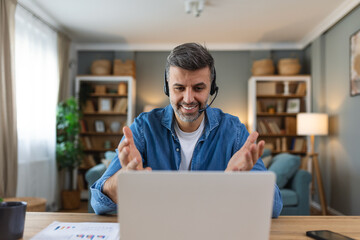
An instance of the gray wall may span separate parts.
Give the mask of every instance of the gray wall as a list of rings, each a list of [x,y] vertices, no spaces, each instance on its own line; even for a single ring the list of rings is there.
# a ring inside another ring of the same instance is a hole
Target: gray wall
[[[270,57],[274,59],[275,65],[280,58],[293,57],[298,57],[301,63],[305,66],[304,51],[294,50],[288,50],[286,51],[212,51],[211,53],[215,60],[217,75],[217,84],[219,87],[219,93],[212,106],[220,108],[225,112],[238,116],[243,123],[247,124],[247,82],[251,75],[251,66],[253,61],[258,59]],[[136,116],[142,112],[145,105],[153,105],[163,107],[169,104],[168,97],[163,93],[164,73],[166,58],[169,52],[153,52],[149,51],[143,52],[127,52],[105,51],[78,51],[78,74],[90,74],[90,67],[92,62],[97,59],[106,59],[111,60],[119,58],[123,60],[130,59],[134,59],[136,66]],[[304,67],[301,73],[308,73],[309,71]]]
[[[330,133],[329,137],[317,137],[316,140],[317,149],[320,154],[320,162],[328,205],[332,208],[346,215],[360,215],[360,149],[359,144],[360,128],[358,125],[360,122],[360,96],[350,97],[350,81],[349,77],[350,61],[350,47],[349,40],[351,35],[355,32],[360,29],[360,7],[358,7],[333,27],[320,37],[313,42],[307,52],[311,51],[311,69],[313,80],[313,110],[316,112],[325,112],[329,114],[330,118]]]

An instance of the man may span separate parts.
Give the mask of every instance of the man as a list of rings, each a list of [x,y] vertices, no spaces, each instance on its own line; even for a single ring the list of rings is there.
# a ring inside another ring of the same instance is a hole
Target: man
[[[257,131],[249,135],[244,125],[236,117],[223,113],[220,109],[210,108],[207,104],[210,95],[217,94],[216,75],[213,59],[208,50],[199,44],[187,43],[173,49],[168,57],[165,74],[164,91],[169,97],[171,104],[162,109],[156,109],[150,112],[140,114],[131,126],[123,128],[124,136],[117,149],[118,155],[112,161],[109,167],[104,174],[91,188],[92,197],[91,204],[97,214],[103,214],[116,210],[116,203],[117,197],[116,193],[117,185],[116,173],[119,171],[136,170],[199,170],[244,171],[267,171],[260,157],[264,147],[264,141],[256,142],[258,135]],[[275,184],[273,212],[272,216],[276,217],[280,214],[282,207],[281,193]]]

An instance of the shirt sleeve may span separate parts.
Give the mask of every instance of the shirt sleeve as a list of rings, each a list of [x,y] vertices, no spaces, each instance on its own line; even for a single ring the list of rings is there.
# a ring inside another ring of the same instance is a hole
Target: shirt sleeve
[[[91,204],[96,214],[104,214],[116,211],[117,208],[116,203],[113,202],[108,196],[103,193],[103,186],[106,180],[117,172],[121,168],[119,158],[118,160],[118,155],[116,155],[105,172],[100,179],[99,179],[90,187],[91,195]],[[116,148],[116,153],[118,153],[118,151]]]
[[[283,206],[283,204],[281,194],[279,189],[276,183],[275,182],[274,190],[273,209],[272,214],[272,218],[277,218],[280,214],[282,210]],[[249,134],[244,125],[242,124],[241,124],[237,139],[238,140],[237,144],[236,149],[241,149],[249,135]],[[263,162],[261,158],[260,157],[254,166],[251,171],[268,171]]]

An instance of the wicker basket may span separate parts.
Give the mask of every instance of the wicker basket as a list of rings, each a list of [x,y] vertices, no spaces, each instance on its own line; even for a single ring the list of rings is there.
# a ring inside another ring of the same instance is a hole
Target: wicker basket
[[[253,62],[252,71],[252,75],[256,76],[269,75],[273,75],[275,70],[273,62],[271,59],[262,59]]]
[[[110,75],[111,73],[111,61],[109,60],[97,60],[93,62],[91,66],[91,74],[94,75]]]
[[[114,62],[114,64],[113,75],[122,76],[131,76],[135,77],[135,72],[136,72],[134,60],[126,60],[124,63],[123,61],[119,59],[115,59]]]
[[[278,63],[278,73],[281,75],[295,75],[299,73],[300,72],[301,66],[298,59],[296,58],[283,58],[285,59],[280,59]]]
[[[13,201],[20,201],[27,202],[27,207],[26,211],[29,212],[45,212],[46,208],[46,204],[47,200],[44,198],[32,197],[16,197],[12,198],[6,198],[3,200],[8,202]]]

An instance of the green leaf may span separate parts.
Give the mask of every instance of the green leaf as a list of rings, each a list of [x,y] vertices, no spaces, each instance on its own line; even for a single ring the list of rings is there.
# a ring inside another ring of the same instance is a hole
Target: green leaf
[[[78,103],[76,99],[72,97],[63,102],[59,103],[57,107],[57,117],[56,115],[57,123],[56,125],[57,129],[57,138],[56,154],[57,162],[59,169],[72,169],[79,166],[81,162],[83,155],[83,148],[79,141],[80,124],[79,122],[81,115],[79,109]]]

